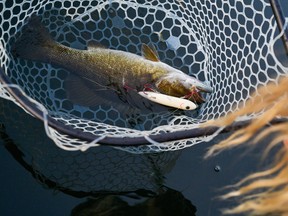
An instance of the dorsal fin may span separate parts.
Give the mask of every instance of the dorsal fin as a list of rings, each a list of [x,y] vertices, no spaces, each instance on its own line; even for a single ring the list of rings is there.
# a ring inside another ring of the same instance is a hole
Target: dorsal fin
[[[87,50],[93,51],[93,50],[101,48],[103,49],[107,49],[107,47],[106,47],[100,43],[95,41],[89,41],[87,45]]]
[[[156,50],[155,46],[151,44],[151,45],[148,46],[147,44],[142,44],[142,56],[149,60],[157,62],[160,61]]]

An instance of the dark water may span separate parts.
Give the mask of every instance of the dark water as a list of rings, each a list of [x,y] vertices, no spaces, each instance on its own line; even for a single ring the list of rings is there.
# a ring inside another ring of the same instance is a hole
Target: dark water
[[[44,216],[83,215],[137,215],[160,215],[166,216],[183,215],[214,216],[221,215],[220,210],[235,204],[236,200],[224,201],[218,200],[217,196],[226,193],[221,188],[234,183],[250,173],[264,166],[259,161],[261,154],[261,146],[254,150],[240,149],[226,152],[205,161],[203,156],[208,148],[227,136],[227,133],[209,143],[204,143],[173,153],[138,156],[107,148],[96,148],[83,152],[65,152],[59,149],[43,135],[42,123],[30,117],[15,106],[1,99],[0,104],[1,121],[0,162],[1,177],[0,182],[0,216],[15,216],[38,215]],[[284,12],[288,15],[287,4],[283,4]],[[17,120],[8,121],[17,116]],[[41,165],[46,165],[42,170]],[[131,182],[127,182],[130,178]]]
[[[248,152],[247,149],[242,149],[226,152],[207,160],[202,160],[207,148],[228,135],[226,134],[209,143],[203,143],[182,151],[172,152],[162,154],[136,155],[105,147],[93,148],[85,152],[67,152],[56,147],[52,141],[45,137],[41,122],[29,116],[13,104],[1,99],[0,113],[3,124],[1,125],[0,166],[1,171],[0,212],[2,216],[35,215],[50,216],[75,215],[79,216],[86,215],[157,215],[162,216],[210,215],[215,216],[220,215],[220,209],[230,206],[236,202],[222,201],[216,198],[226,191],[219,190],[225,186],[235,183],[241,178],[261,167],[259,160],[261,153],[260,149]]]

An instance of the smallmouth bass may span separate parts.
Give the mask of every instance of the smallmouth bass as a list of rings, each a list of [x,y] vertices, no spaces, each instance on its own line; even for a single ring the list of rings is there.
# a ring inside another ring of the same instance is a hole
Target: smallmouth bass
[[[96,106],[100,103],[109,101],[109,94],[99,91],[107,87],[107,91],[120,93],[124,96],[126,91],[132,90],[141,91],[148,83],[152,88],[161,93],[178,97],[184,97],[191,94],[192,91],[196,91],[189,99],[196,103],[205,102],[198,91],[208,92],[212,92],[212,88],[196,79],[160,61],[157,54],[154,49],[144,44],[142,47],[142,56],[123,51],[108,49],[97,43],[89,43],[87,50],[74,49],[63,45],[53,40],[48,31],[42,24],[39,17],[32,17],[27,25],[23,27],[22,34],[16,41],[12,49],[13,57],[19,57],[24,59],[46,63],[65,69],[70,72],[71,76],[67,80],[65,88],[70,99],[77,104],[87,106]],[[118,100],[115,95],[110,100]],[[99,99],[101,96],[103,100],[96,100],[95,98]],[[121,98],[120,100],[125,102],[126,99]]]

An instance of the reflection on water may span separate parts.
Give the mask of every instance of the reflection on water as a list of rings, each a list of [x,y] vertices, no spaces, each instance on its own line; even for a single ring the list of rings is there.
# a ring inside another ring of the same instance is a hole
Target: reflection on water
[[[46,137],[42,123],[28,115],[9,101],[0,100],[0,117],[2,128],[2,140],[6,148],[21,165],[32,174],[37,181],[31,182],[26,186],[21,183],[29,181],[25,173],[20,174],[21,181],[8,174],[12,172],[19,176],[18,164],[14,164],[10,167],[1,170],[4,176],[1,185],[13,185],[13,190],[5,189],[1,196],[6,200],[13,200],[13,206],[21,206],[15,210],[17,214],[3,214],[12,216],[24,212],[31,214],[33,208],[28,207],[37,199],[37,203],[46,206],[48,201],[55,200],[52,205],[46,208],[50,211],[41,210],[43,216],[49,215],[57,209],[60,215],[69,215],[71,211],[75,214],[84,211],[93,212],[94,210],[113,213],[120,211],[134,212],[140,209],[152,215],[166,215],[166,208],[176,206],[177,211],[182,211],[182,215],[195,212],[193,205],[197,207],[197,215],[203,216],[210,215],[216,216],[221,215],[219,209],[227,207],[232,204],[215,198],[224,192],[218,189],[238,181],[240,176],[244,176],[249,172],[255,170],[255,166],[259,165],[259,150],[255,150],[256,154],[249,152],[249,154],[241,149],[217,156],[208,160],[203,160],[203,156],[208,147],[220,140],[214,140],[207,144],[202,144],[180,151],[157,154],[148,154],[136,155],[106,147],[92,148],[85,152],[68,152],[58,148],[55,144]],[[39,183],[46,188],[52,189],[44,193],[34,191],[39,188]],[[0,163],[3,167],[8,161],[4,151]],[[105,209],[105,206],[109,206],[117,204],[115,211]],[[8,205],[2,206],[5,212],[11,212]],[[217,165],[221,168],[218,173],[214,169]],[[7,182],[5,174],[11,178]],[[57,192],[57,196],[53,195],[51,191]],[[245,155],[245,160],[240,157]],[[173,209],[169,209],[172,215]],[[22,199],[23,195],[27,198]]]
[[[118,196],[113,195],[101,196],[94,199],[89,199],[85,202],[78,205],[72,211],[71,216],[91,215],[108,216],[135,216],[133,215],[142,216],[152,215],[163,216],[173,216],[177,215],[186,216],[191,216],[195,215],[196,207],[192,205],[190,201],[185,198],[181,193],[172,189],[164,188],[159,195],[148,198],[144,200],[139,199],[137,204],[131,205],[130,206],[129,202],[122,199]]]
[[[158,193],[152,193],[145,190],[136,190],[134,193],[130,192],[120,192],[113,194],[109,194],[106,192],[100,192],[96,195],[91,196],[84,202],[75,207],[71,212],[71,216],[90,215],[117,216],[123,215],[127,216],[132,215],[146,216],[144,215],[172,216],[176,215],[191,216],[195,215],[196,207],[179,192],[160,185]],[[67,194],[77,197],[84,197],[90,194],[79,191],[72,191],[67,188],[58,188],[57,183],[45,178],[38,173],[33,169],[33,166],[27,163],[24,158],[24,154],[20,151],[11,138],[6,134],[4,125],[1,126],[0,136],[4,143],[5,147],[21,165],[43,184],[47,187],[59,190]]]
[[[85,152],[75,151],[65,151],[59,148],[47,137],[43,128],[43,124],[29,116],[24,112],[17,108],[13,114],[8,116],[12,107],[16,108],[13,104],[7,101],[3,101],[0,106],[2,109],[0,115],[2,122],[5,126],[5,132],[13,139],[17,146],[25,155],[25,159],[26,163],[31,164],[34,171],[46,178],[57,183],[57,187],[64,188],[75,191],[92,192],[104,191],[109,192],[122,192],[143,189],[155,192],[163,182],[163,175],[169,171],[180,154],[180,151],[155,154],[142,154],[138,155],[132,154],[109,147],[102,147],[92,148]]]
[[[148,154],[136,155],[121,151],[108,147],[102,147],[90,149],[86,152],[68,152],[56,147],[51,140],[46,137],[43,127],[41,122],[29,116],[23,111],[10,102],[5,100],[1,100],[0,107],[0,113],[1,125],[0,136],[4,143],[5,148],[10,152],[12,156],[44,186],[57,191],[61,191],[75,197],[93,197],[73,209],[72,215],[90,215],[97,212],[101,215],[134,215],[139,211],[143,215],[151,214],[153,212],[159,215],[175,215],[175,212],[179,212],[183,215],[193,215],[197,209],[179,192],[164,186],[165,182],[164,175],[172,169],[181,151],[156,154]],[[171,207],[167,209],[167,205]]]

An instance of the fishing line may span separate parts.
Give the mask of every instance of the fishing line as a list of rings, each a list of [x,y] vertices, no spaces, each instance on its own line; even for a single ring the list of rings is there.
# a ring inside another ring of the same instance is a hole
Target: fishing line
[[[103,87],[103,89],[98,89],[95,91],[99,91],[112,90],[118,93],[122,93],[121,92],[111,87],[103,85],[97,82],[86,77],[80,77],[87,80],[100,86],[101,87]]]

